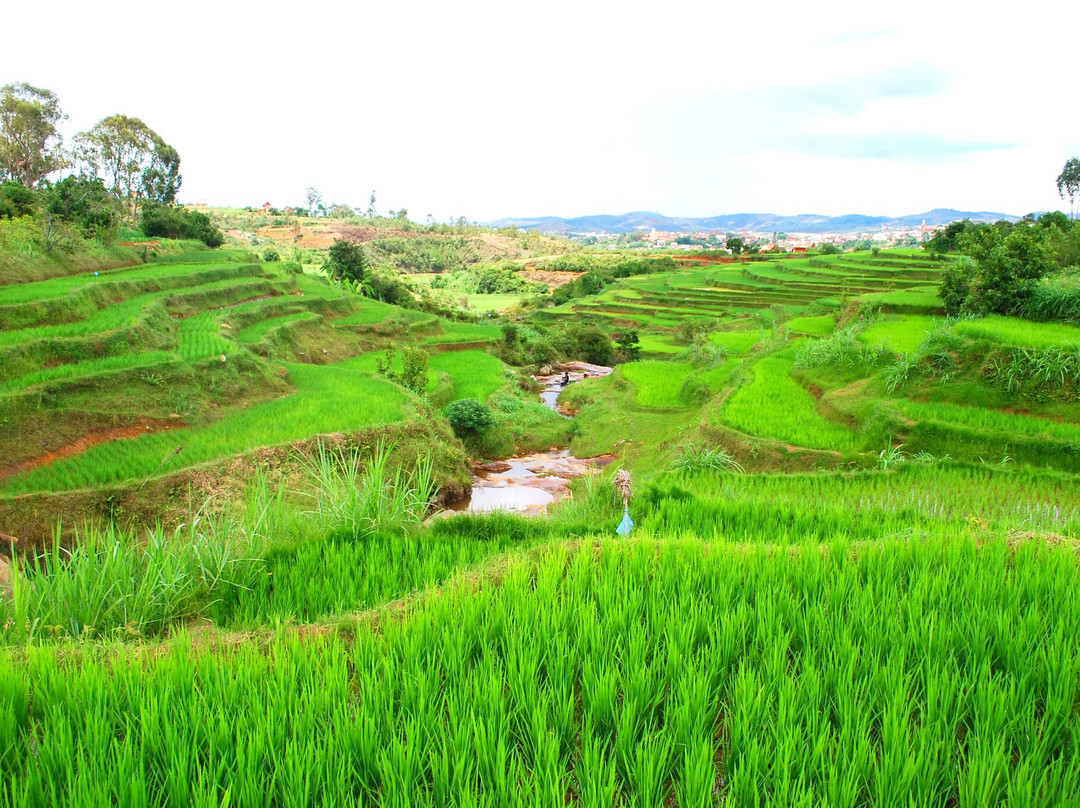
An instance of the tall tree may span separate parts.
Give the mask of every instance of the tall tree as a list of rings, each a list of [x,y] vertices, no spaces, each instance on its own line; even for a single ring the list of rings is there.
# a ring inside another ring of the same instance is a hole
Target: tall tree
[[[50,91],[32,86],[26,83],[13,83],[0,87],[0,179],[7,177],[18,181],[28,187],[34,186],[49,174],[62,168],[67,162],[57,125],[68,117],[61,110],[57,96]]]
[[[306,188],[305,199],[309,216],[315,216],[318,209],[322,204],[322,195],[320,191],[312,185]]]
[[[1068,160],[1057,180],[1057,188],[1062,199],[1068,194],[1072,216],[1076,219],[1076,199],[1080,194],[1080,158],[1074,157]]]
[[[154,148],[149,167],[143,172],[142,179],[143,191],[147,200],[165,205],[174,205],[182,180],[179,170],[180,166],[180,158],[177,150],[155,135]]]
[[[140,119],[123,115],[114,115],[102,120],[90,130],[76,136],[76,155],[91,173],[102,178],[106,185],[116,196],[129,204],[132,218],[137,218],[139,209],[145,199],[169,205],[174,202],[182,180],[179,172],[180,158],[178,152]]]

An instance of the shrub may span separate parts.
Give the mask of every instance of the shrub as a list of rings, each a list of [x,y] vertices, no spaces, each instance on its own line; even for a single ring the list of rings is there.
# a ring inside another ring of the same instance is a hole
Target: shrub
[[[686,377],[679,389],[678,396],[679,401],[688,406],[702,403],[707,400],[710,392],[708,384],[694,375],[691,375]]]
[[[971,257],[965,256],[942,269],[940,288],[939,292],[946,314],[950,316],[956,316],[963,310],[971,291],[972,281],[978,272],[978,265]]]
[[[418,394],[422,394],[427,387],[429,358],[427,353],[420,349],[408,347],[404,350],[402,361],[402,369],[399,373],[393,367],[397,352],[391,348],[387,349],[384,357],[376,358],[376,369],[380,374]]]
[[[115,233],[120,220],[120,211],[116,199],[105,187],[101,180],[80,175],[72,175],[58,182],[48,190],[46,208],[50,212],[80,227],[86,236],[109,236]]]
[[[32,190],[13,180],[7,180],[0,184],[0,219],[10,219],[32,215],[37,207],[37,194]]]
[[[201,241],[208,247],[215,248],[224,244],[224,236],[205,214],[182,207],[150,204],[144,207],[140,222],[140,228],[146,236],[180,239],[195,239]]]
[[[975,262],[975,269],[969,263],[945,271],[942,278],[941,295],[949,314],[964,312],[979,314],[1015,314],[1022,311],[1033,294],[1039,280],[1054,267],[1047,230],[1021,223],[1008,230],[994,226],[980,226],[966,232],[961,239],[962,250]]]
[[[559,340],[559,348],[564,355],[591,363],[600,365],[609,366],[614,362],[614,345],[611,339],[597,327],[577,324],[572,324],[565,329]]]
[[[619,350],[619,359],[623,362],[628,362],[637,361],[640,357],[641,349],[639,336],[637,331],[629,330],[618,334],[616,340]]]
[[[606,283],[605,278],[598,272],[593,271],[583,275],[577,280],[584,295],[592,295],[600,293],[603,290]]]
[[[335,280],[348,280],[356,282],[364,282],[367,260],[363,248],[358,244],[339,239],[332,244],[328,252],[328,257],[324,266],[329,276]]]
[[[416,308],[417,304],[408,287],[396,278],[391,276],[373,272],[368,275],[362,289],[368,296],[389,304],[410,308]]]
[[[453,402],[446,407],[445,414],[455,434],[460,438],[478,437],[495,423],[495,419],[490,409],[484,404],[475,399],[465,398]]]
[[[264,249],[262,253],[262,262],[276,262],[280,261],[280,255],[276,248],[271,246]]]

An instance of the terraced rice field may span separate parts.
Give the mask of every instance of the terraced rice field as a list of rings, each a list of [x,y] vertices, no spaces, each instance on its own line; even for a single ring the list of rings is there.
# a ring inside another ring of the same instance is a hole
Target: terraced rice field
[[[605,292],[546,311],[546,316],[584,315],[630,321],[642,326],[673,327],[687,318],[712,319],[782,305],[795,314],[814,304],[834,307],[840,298],[873,300],[887,309],[934,311],[941,306],[933,289],[941,265],[921,255],[885,251],[876,257],[869,253],[861,253],[718,265],[623,279]]]
[[[835,327],[836,319],[833,315],[819,315],[817,316],[810,316],[796,317],[783,323],[784,327],[792,333],[819,336],[829,335]]]
[[[545,519],[499,515],[428,520],[431,470],[421,461],[408,478],[385,471],[391,447],[364,458],[321,451],[312,464],[314,491],[299,504],[257,473],[247,494],[220,515],[195,514],[171,536],[163,527],[129,532],[110,524],[83,532],[69,554],[55,548],[4,571],[0,612],[0,808],[151,806],[664,806],[1072,806],[1080,789],[1080,486],[1075,475],[1028,466],[917,459],[887,469],[858,468],[854,432],[831,419],[793,376],[793,348],[778,345],[781,330],[712,331],[731,356],[693,346],[714,368],[651,360],[623,364],[610,376],[573,385],[584,404],[575,430],[607,415],[623,449],[645,450],[634,472],[633,533],[615,539],[623,504],[611,485],[616,467],[585,482]],[[85,406],[102,389],[135,395],[140,407],[171,402],[173,382],[204,403],[195,423],[97,446],[0,481],[4,495],[131,482],[174,468],[311,436],[395,421],[424,402],[374,373],[379,348],[432,345],[430,384],[484,401],[514,377],[497,357],[466,346],[499,338],[491,324],[445,322],[342,295],[312,278],[193,261],[168,288],[144,289],[126,280],[92,293],[59,283],[41,303],[67,299],[66,319],[42,322],[29,297],[13,303],[19,324],[0,332],[0,348],[40,358],[70,347],[73,361],[9,371],[5,385],[66,367],[68,375],[0,391],[0,406]],[[637,305],[653,323],[718,320],[713,292],[736,299],[739,282],[798,311],[800,295],[858,288],[924,282],[934,266],[910,253],[705,269],[632,279],[595,302],[620,320]],[[720,434],[729,449],[762,447],[747,436],[842,453],[825,473],[740,473],[732,468],[670,472],[659,461],[671,447]],[[1080,424],[939,402],[881,401],[914,421],[1080,447]],[[861,336],[912,343],[923,320],[886,315]],[[814,346],[834,329],[833,315],[814,313],[787,320],[787,331]],[[267,360],[268,349],[295,338],[323,364]],[[347,340],[361,353],[335,363],[312,348]],[[239,375],[266,394],[237,407]],[[675,335],[647,334],[643,349],[667,348]],[[733,380],[741,384],[726,399],[708,396]]]
[[[146,415],[174,419],[171,429],[95,445],[80,453],[0,479],[0,494],[58,491],[137,482],[153,476],[265,446],[281,445],[323,433],[352,431],[403,419],[408,394],[376,375],[373,365],[359,372],[349,365],[304,364],[305,354],[319,358],[328,352],[308,347],[276,364],[264,358],[306,333],[321,333],[336,350],[351,338],[358,346],[382,333],[418,330],[423,344],[438,348],[495,341],[500,335],[497,326],[441,321],[430,315],[347,294],[316,277],[282,271],[279,265],[253,263],[247,255],[220,253],[190,255],[191,260],[59,278],[0,290],[0,406],[16,406],[4,401],[41,401],[95,423],[108,416],[121,423]],[[460,356],[435,355],[431,373],[448,372],[455,382],[456,397],[473,396],[484,399],[505,382],[500,361],[476,350]],[[41,452],[64,449],[43,435]]]
[[[712,344],[722,347],[732,354],[741,355],[749,352],[764,339],[768,339],[771,331],[764,331],[758,327],[745,330],[731,331],[717,331],[709,335],[709,340]]]
[[[0,491],[4,494],[72,490],[142,480],[153,475],[250,451],[261,447],[281,445],[327,433],[351,431],[401,420],[408,397],[399,387],[379,377],[329,365],[319,366],[288,364],[288,379],[298,392],[286,396],[230,412],[219,421],[191,429],[180,428],[97,445],[76,456],[63,459],[0,482]],[[334,402],[347,402],[346,406],[335,406]]]

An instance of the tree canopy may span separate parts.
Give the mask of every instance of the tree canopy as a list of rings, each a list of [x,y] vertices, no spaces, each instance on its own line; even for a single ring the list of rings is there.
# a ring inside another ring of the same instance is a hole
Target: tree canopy
[[[182,180],[179,172],[180,160],[178,152],[140,119],[123,115],[114,115],[102,120],[91,129],[76,136],[76,156],[89,172],[102,178],[107,186],[116,196],[129,204],[132,218],[136,218],[140,207],[146,200],[166,205],[174,203]]]
[[[1057,188],[1062,199],[1067,195],[1069,199],[1073,217],[1076,218],[1076,200],[1080,193],[1080,158],[1073,157],[1066,161],[1064,168],[1057,178],[1056,182]]]
[[[364,280],[367,261],[363,249],[360,245],[339,239],[333,243],[328,252],[328,259],[324,267],[334,280],[341,280],[346,279],[361,284]]]
[[[1011,315],[1022,315],[1040,279],[1062,266],[1062,259],[1069,255],[1075,242],[1077,227],[1060,215],[1049,215],[1012,224],[1006,221],[990,224],[969,224],[957,237],[958,246],[964,257],[947,267],[942,273],[941,294],[946,312],[950,315],[964,313],[980,315],[992,313]],[[1067,228],[1060,228],[1063,220]]]
[[[12,83],[0,88],[0,179],[13,179],[28,187],[35,186],[51,173],[64,167],[67,162],[57,125],[67,117],[62,111],[57,96],[50,91],[32,86],[26,83]]]

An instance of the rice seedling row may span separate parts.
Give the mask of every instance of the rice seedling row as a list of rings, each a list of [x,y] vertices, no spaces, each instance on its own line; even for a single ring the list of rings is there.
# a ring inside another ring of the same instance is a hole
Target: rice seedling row
[[[852,546],[843,541],[798,550],[740,549],[673,538],[560,547],[511,565],[496,587],[454,586],[407,615],[346,639],[331,635],[281,635],[264,648],[251,643],[193,652],[182,638],[154,655],[83,650],[77,665],[62,663],[63,648],[0,655],[0,748],[6,776],[0,786],[0,804],[13,806],[138,804],[337,805],[678,805],[817,804],[1064,805],[1080,790],[1080,760],[1074,740],[1080,728],[1080,588],[1072,548],[937,538]]]

